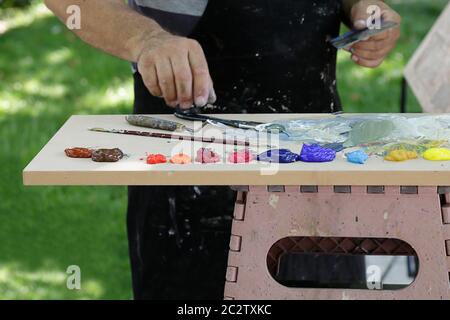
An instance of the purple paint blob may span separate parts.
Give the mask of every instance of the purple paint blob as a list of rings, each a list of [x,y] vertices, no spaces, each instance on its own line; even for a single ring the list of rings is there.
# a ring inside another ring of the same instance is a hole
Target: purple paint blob
[[[304,144],[300,155],[300,161],[307,162],[329,162],[333,161],[336,157],[336,153],[333,149],[324,148],[317,144],[314,144],[310,145]]]

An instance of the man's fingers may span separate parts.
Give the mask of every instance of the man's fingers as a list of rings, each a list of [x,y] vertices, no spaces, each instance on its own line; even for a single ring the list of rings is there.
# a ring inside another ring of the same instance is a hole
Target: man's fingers
[[[386,31],[375,35],[369,38],[369,41],[382,41],[390,38],[391,30],[386,30]]]
[[[365,29],[367,27],[366,20],[360,19],[356,19],[358,20],[354,20],[353,25],[354,29],[359,30]]]
[[[188,52],[183,50],[183,52],[179,54],[174,55],[171,59],[172,67],[174,74],[177,95],[177,99],[179,103],[179,106],[183,109],[190,108],[193,103],[192,86],[193,80],[188,58]]]
[[[392,43],[392,40],[388,39],[384,39],[386,40],[377,41],[369,40],[365,41],[361,41],[353,45],[351,49],[355,50],[378,51],[388,46]]]
[[[167,58],[163,58],[156,61],[156,68],[158,79],[158,84],[162,91],[166,104],[172,107],[176,107],[178,105],[177,94],[173,72],[170,60]]]
[[[402,20],[401,16],[395,11],[389,8],[390,9],[384,9],[381,14],[383,22],[384,21],[388,21],[395,22],[399,24],[400,24]]]
[[[152,95],[163,97],[167,105],[174,107],[179,106],[182,108],[190,108],[194,103],[198,106],[203,106],[210,102],[215,102],[216,98],[213,87],[206,59],[202,49],[200,45],[197,41],[186,38],[174,36],[165,36],[156,48],[150,47],[143,51],[138,60],[138,70],[142,75],[144,82]]]
[[[357,56],[357,57],[369,60],[376,60],[385,58],[392,48],[390,47],[386,47],[378,51],[374,51],[362,50],[361,49],[357,50],[352,50],[353,55]]]
[[[394,29],[390,29],[371,37],[365,41],[361,41],[352,46],[350,51],[352,54],[352,58],[357,64],[365,67],[374,68],[379,66],[383,61],[390,51],[394,48],[397,41],[400,36],[400,31],[399,27]],[[359,1],[351,8],[351,19],[356,29],[362,29],[363,27],[370,26],[375,22],[386,21],[395,22],[399,24],[401,23],[401,19],[400,15],[390,8],[382,1]],[[379,19],[380,21],[375,21],[371,22],[370,19]]]
[[[355,55],[353,55],[352,58],[353,61],[359,65],[365,67],[371,68],[375,68],[381,65],[384,59],[370,60],[359,57]]]
[[[353,28],[359,30],[363,29],[367,27],[367,22],[370,15],[367,11],[368,6],[367,5],[364,1],[360,1],[353,5],[353,6],[351,10],[351,20],[353,24]]]
[[[200,45],[194,42],[191,46],[189,53],[189,60],[193,78],[193,91],[194,101],[196,106],[205,106],[208,102],[212,86],[212,84],[206,59]]]
[[[162,97],[162,92],[160,87],[159,87],[157,74],[156,71],[156,67],[153,65],[142,71],[141,72],[144,83],[151,94],[156,97]]]
[[[216,95],[214,87],[212,82],[211,80],[211,85],[208,97],[208,101],[206,101],[210,104],[214,104],[217,100],[217,95]]]
[[[367,27],[367,23],[368,15],[366,11],[366,7],[362,5],[359,2],[352,7],[351,14],[351,18],[353,25],[355,29],[359,30],[363,29]]]
[[[162,97],[162,91],[159,86],[157,74],[156,70],[155,61],[152,56],[146,56],[138,61],[137,67],[142,77],[143,82],[149,91],[152,95],[158,97]]]
[[[388,22],[395,22],[399,24],[401,23],[401,17],[398,13],[393,10],[389,8],[383,8],[381,12],[381,21]],[[400,31],[398,27],[394,29],[390,29],[385,32],[381,33],[370,38],[370,40],[375,40],[377,41],[382,40],[389,39],[396,35],[396,34],[400,35]]]

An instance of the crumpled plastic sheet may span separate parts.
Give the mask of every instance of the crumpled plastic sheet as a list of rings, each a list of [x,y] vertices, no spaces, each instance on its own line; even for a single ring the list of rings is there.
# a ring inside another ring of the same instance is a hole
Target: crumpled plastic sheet
[[[286,128],[286,133],[289,135],[288,140],[299,141],[309,143],[344,143],[345,147],[365,146],[366,144],[377,143],[389,143],[407,140],[421,139],[450,141],[450,115],[427,115],[409,116],[390,114],[378,114],[376,115],[340,115],[328,118],[312,119],[303,118],[303,119],[286,120],[273,122],[282,125]]]
[[[329,162],[333,161],[336,157],[336,153],[334,150],[330,149],[324,148],[317,144],[307,145],[309,144],[304,144],[302,150],[300,154],[299,160],[305,162]]]
[[[357,150],[346,154],[347,161],[351,163],[359,164],[363,164],[368,160],[369,156],[362,150]]]
[[[264,131],[261,132],[259,131],[248,129],[240,129],[228,126],[221,123],[214,122],[214,127],[219,129],[226,138],[240,140],[266,141],[290,140],[289,139],[288,135],[284,133],[275,133]]]
[[[325,144],[321,146],[328,149],[331,149],[335,151],[336,152],[340,152],[344,150],[345,148],[343,144],[344,143],[327,143],[329,144]]]
[[[350,122],[340,117],[335,117],[327,119],[302,119],[286,121],[280,121],[274,122],[282,125],[286,128],[285,132],[288,136],[287,140],[299,141],[308,143],[344,143],[347,139],[347,135],[351,130]]]
[[[395,130],[394,122],[389,120],[381,119],[374,119],[360,122],[355,125],[350,132],[347,140],[344,144],[344,146],[349,147],[356,146],[376,141],[380,141],[391,134]]]
[[[410,118],[408,122],[415,128],[417,136],[428,139],[433,140],[450,140],[450,115],[431,115],[427,116],[417,117]]]
[[[274,163],[292,163],[300,160],[300,155],[295,153],[288,149],[275,149],[273,150],[269,150],[258,155],[257,159],[258,161]]]
[[[278,134],[270,134],[253,130],[234,129],[223,125],[217,125],[227,137],[235,137],[239,139],[260,139],[285,140],[311,144],[319,144],[323,145],[336,143],[344,144],[345,148],[356,147],[362,147],[422,139],[431,140],[441,140],[450,141],[450,115],[425,115],[409,116],[393,114],[359,115],[348,115],[344,114],[325,118],[306,118],[275,121],[266,125],[275,124],[286,128],[285,132]]]

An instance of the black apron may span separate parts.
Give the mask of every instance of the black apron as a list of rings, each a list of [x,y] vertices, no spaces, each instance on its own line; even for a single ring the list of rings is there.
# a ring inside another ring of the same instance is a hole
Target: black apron
[[[207,111],[217,113],[249,113],[286,112],[309,113],[334,112],[340,110],[335,78],[336,52],[327,42],[327,38],[339,35],[341,0],[210,0],[203,16],[191,37],[199,41],[206,54],[218,99],[216,108]],[[223,295],[232,214],[235,194],[227,187],[139,187],[129,186],[128,233],[134,295],[135,299],[221,299]],[[146,88],[139,73],[135,73],[135,97],[134,112],[140,114],[173,112],[161,99],[152,97]]]

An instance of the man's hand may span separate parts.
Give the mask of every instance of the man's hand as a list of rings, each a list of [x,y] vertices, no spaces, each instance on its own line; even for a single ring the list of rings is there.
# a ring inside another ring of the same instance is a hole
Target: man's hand
[[[400,36],[400,28],[387,30],[387,31],[363,41],[357,43],[350,48],[350,52],[352,53],[352,60],[359,65],[366,67],[373,68],[377,67],[382,64],[387,55],[394,49]],[[373,5],[380,7],[381,19],[384,21],[391,21],[400,24],[401,22],[401,16],[382,1],[372,0],[362,0],[355,3],[351,9],[350,14],[350,19],[355,29],[363,29],[367,27],[367,22],[371,15],[372,14],[366,10]]]
[[[152,95],[159,97],[163,97],[167,105],[173,107],[189,108],[194,104],[197,106],[203,106],[209,103],[214,103],[216,99],[206,59],[203,50],[197,41],[186,38],[173,35],[164,31],[160,31],[157,35],[151,37],[144,46],[138,58],[138,69],[142,76],[145,84]]]

